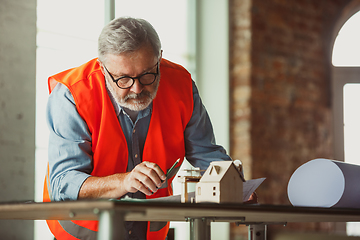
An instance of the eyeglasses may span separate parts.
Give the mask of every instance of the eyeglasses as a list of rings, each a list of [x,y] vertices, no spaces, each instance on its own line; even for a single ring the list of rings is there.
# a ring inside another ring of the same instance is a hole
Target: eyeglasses
[[[118,87],[122,89],[127,89],[132,87],[135,82],[135,79],[138,79],[141,85],[150,85],[155,82],[156,79],[159,74],[159,62],[158,62],[150,69],[153,69],[156,65],[157,72],[155,73],[145,73],[137,77],[134,77],[124,76],[117,79],[114,79],[114,78],[110,72],[108,70],[105,65],[103,65],[105,69],[108,73],[113,81],[114,82],[115,82]]]

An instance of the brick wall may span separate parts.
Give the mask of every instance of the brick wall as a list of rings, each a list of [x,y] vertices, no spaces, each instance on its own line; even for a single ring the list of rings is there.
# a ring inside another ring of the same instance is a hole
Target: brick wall
[[[333,158],[332,114],[331,109],[331,56],[333,29],[342,9],[351,1],[345,0],[298,0],[294,1],[284,0],[230,0],[230,21],[231,27],[230,56],[231,148],[231,157],[243,160],[246,170],[247,178],[267,177],[266,181],[257,189],[261,203],[272,204],[290,204],[287,197],[287,184],[292,173],[302,164],[312,159],[321,157],[328,158]],[[310,224],[305,228],[316,230],[333,228],[332,224]]]
[[[241,159],[244,165],[246,178],[251,178],[251,147],[250,128],[251,124],[250,120],[251,112],[250,106],[251,88],[251,0],[234,0],[230,2],[230,36],[230,85],[230,122],[230,134],[231,156],[235,159]]]

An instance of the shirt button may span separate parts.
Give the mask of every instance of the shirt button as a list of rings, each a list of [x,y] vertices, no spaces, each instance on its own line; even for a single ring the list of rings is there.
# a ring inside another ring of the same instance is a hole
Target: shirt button
[[[132,231],[130,229],[129,234],[130,236],[132,232]]]
[[[133,132],[134,133],[137,131],[134,129]]]
[[[138,156],[138,154],[135,154],[135,158],[139,157]]]

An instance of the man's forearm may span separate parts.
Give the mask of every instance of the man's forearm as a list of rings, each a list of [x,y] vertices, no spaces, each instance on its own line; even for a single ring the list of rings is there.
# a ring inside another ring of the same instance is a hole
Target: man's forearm
[[[145,161],[137,165],[131,172],[125,173],[120,173],[111,175],[104,177],[95,177],[93,176],[86,179],[81,187],[79,192],[78,199],[91,198],[119,198],[129,192],[133,193],[139,191],[147,195],[151,195],[159,189],[166,178],[166,176],[159,166],[153,162],[149,162]]]
[[[127,193],[127,192],[124,186],[124,182],[125,176],[129,173],[120,173],[104,177],[98,177],[92,176],[86,179],[81,187],[79,192],[78,199],[91,198],[89,199],[96,198],[119,198]]]

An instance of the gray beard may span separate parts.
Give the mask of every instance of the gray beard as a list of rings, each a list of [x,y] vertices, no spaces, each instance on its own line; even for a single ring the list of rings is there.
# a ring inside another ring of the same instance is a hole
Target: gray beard
[[[140,111],[146,109],[151,103],[156,96],[159,84],[159,76],[155,83],[155,87],[154,91],[152,93],[148,91],[142,91],[142,92],[138,94],[132,93],[127,94],[124,98],[122,98],[116,95],[116,91],[115,90],[111,84],[109,84],[108,80],[105,78],[106,85],[116,102],[118,104],[122,107],[126,108],[132,111]]]

